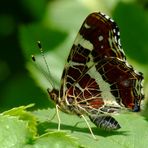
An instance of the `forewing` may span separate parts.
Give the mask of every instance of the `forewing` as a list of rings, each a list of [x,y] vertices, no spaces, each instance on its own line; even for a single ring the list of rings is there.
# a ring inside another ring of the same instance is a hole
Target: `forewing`
[[[126,59],[120,43],[120,36],[119,29],[115,22],[110,18],[102,13],[92,13],[87,17],[83,23],[71,49],[70,53],[67,60],[67,64],[65,66],[62,77],[60,93],[60,97],[64,97],[63,96],[66,89],[67,91],[68,85],[72,85],[84,74],[94,63],[107,57],[116,57],[122,60]],[[70,78],[69,75],[74,77],[75,76],[77,78]]]

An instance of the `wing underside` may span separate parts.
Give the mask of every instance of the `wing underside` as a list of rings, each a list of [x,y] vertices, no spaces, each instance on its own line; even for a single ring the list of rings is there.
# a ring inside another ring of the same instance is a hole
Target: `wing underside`
[[[89,114],[103,112],[113,112],[118,111],[120,107],[134,108],[135,100],[138,101],[135,103],[139,104],[142,97],[141,90],[141,82],[143,78],[141,74],[134,71],[134,69],[126,63],[126,58],[123,51],[121,47],[119,35],[119,30],[117,26],[113,20],[105,18],[102,13],[94,13],[87,17],[82,26],[75,40],[65,66],[62,77],[60,93],[60,98],[67,106],[71,106],[78,114],[83,111]]]

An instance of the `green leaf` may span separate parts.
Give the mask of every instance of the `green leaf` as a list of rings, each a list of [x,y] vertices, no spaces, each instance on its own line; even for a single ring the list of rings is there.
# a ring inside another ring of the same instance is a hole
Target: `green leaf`
[[[77,138],[79,143],[85,147],[95,147],[101,145],[102,148],[110,147],[119,148],[139,148],[139,147],[143,148],[147,146],[147,141],[148,135],[147,130],[148,132],[148,124],[144,117],[143,118],[140,114],[134,113],[125,113],[120,115],[114,116],[119,122],[122,128],[118,131],[108,132],[101,130],[96,127],[90,122],[89,122],[95,135],[97,138],[97,140],[94,140],[90,133],[88,128],[84,120],[74,115],[70,115],[60,112],[61,126],[61,130],[66,132],[67,134]],[[56,117],[52,120],[50,120],[53,116],[55,114],[55,110],[54,109],[50,109],[46,111],[44,110],[35,111],[34,113],[36,117],[39,121],[45,121],[47,122],[40,123],[38,127],[39,132],[40,131],[47,131],[47,129],[50,131],[57,131],[58,123],[57,117]],[[49,117],[50,116],[49,120],[45,120]],[[40,115],[45,115],[44,117]]]
[[[76,139],[70,136],[63,132],[52,132],[45,134],[34,141],[34,144],[31,146],[34,148],[44,148],[48,147],[55,148],[76,148],[80,147],[79,143],[76,140]],[[29,144],[28,147],[26,148],[29,148]]]
[[[37,130],[36,127],[37,123],[36,119],[32,114],[32,113],[25,110],[34,106],[34,104],[29,104],[31,105],[17,107],[7,111],[3,112],[2,115],[15,116],[19,118],[19,119],[23,121],[27,121],[28,123],[28,129],[32,132],[34,136],[37,134]]]
[[[124,148],[139,148],[139,147],[143,148],[147,147],[148,132],[148,123],[144,117],[139,114],[135,113],[130,113],[126,112],[119,115],[114,116],[121,126],[119,130],[110,132],[104,131],[98,128],[90,122],[87,117],[86,117],[97,139],[98,140],[94,140],[84,120],[75,115],[71,115],[63,113],[64,112],[59,112],[61,121],[61,131],[57,130],[58,125],[58,121],[57,116],[53,117],[55,114],[55,109],[41,110],[30,112],[26,110],[33,105],[29,105],[27,106],[22,106],[5,112],[0,115],[0,142],[2,147],[29,148],[38,148],[47,147],[51,146],[53,148],[60,147],[58,148],[73,147],[71,148],[83,147],[92,148],[100,145],[103,148],[110,147],[119,148],[117,147]],[[36,129],[36,137],[30,129],[32,127],[28,124],[32,123],[29,121],[37,121],[33,124]]]
[[[50,146],[54,148],[55,147],[59,146],[64,148],[67,147],[76,148],[74,147],[79,147],[79,144],[76,139],[65,133],[61,132],[49,132],[45,131],[41,133],[43,134],[39,136],[36,129],[37,127],[37,116],[26,110],[27,109],[33,106],[33,104],[31,104],[27,106],[22,106],[14,108],[10,110],[3,112],[0,116],[0,147],[5,148],[11,147],[18,148],[37,147],[41,148],[44,147],[48,147]],[[46,115],[42,112],[41,112],[43,117]],[[47,121],[48,119],[47,117],[46,120],[41,120],[43,121]],[[48,113],[48,111],[45,112]],[[36,111],[39,112],[41,111]]]
[[[16,116],[21,116],[27,112],[25,110],[34,106],[34,104],[28,104],[30,105],[17,107],[10,109],[12,110],[8,110],[4,112],[3,111],[3,115],[7,115]]]
[[[28,127],[28,123],[24,121],[18,119],[18,117],[11,116],[5,115],[0,115],[0,147],[3,148],[23,148],[24,145],[29,142],[32,136],[32,135],[29,130]]]

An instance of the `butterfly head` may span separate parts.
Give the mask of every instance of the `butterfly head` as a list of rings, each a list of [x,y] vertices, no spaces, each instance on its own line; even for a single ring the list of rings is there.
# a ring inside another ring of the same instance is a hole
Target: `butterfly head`
[[[59,91],[56,89],[55,88],[51,90],[48,88],[47,90],[49,95],[52,101],[53,100],[57,105],[58,103]]]

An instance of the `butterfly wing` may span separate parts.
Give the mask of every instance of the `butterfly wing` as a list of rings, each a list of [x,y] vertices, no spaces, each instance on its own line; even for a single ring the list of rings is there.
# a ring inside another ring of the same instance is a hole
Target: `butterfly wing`
[[[134,71],[132,67],[127,64],[125,55],[121,47],[119,34],[119,30],[115,22],[107,16],[101,13],[92,13],[87,17],[82,26],[75,40],[66,63],[63,73],[61,83],[60,96],[63,107],[67,108],[68,112],[73,112],[79,115],[84,113],[88,115],[93,122],[98,126],[99,126],[100,118],[104,120],[108,124],[100,124],[102,127],[103,125],[105,129],[109,125],[116,129],[118,128],[116,121],[112,117],[108,118],[104,118],[100,117],[100,113],[116,112],[119,108],[124,107],[130,108],[138,112],[140,104],[140,101],[143,96],[141,93],[141,82],[143,78],[141,74]],[[113,121],[111,125],[109,121]]]

